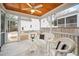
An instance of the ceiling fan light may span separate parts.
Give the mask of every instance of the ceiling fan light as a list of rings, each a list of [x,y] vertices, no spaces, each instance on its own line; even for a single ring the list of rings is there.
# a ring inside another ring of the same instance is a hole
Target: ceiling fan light
[[[32,13],[36,11],[32,9],[31,11]]]

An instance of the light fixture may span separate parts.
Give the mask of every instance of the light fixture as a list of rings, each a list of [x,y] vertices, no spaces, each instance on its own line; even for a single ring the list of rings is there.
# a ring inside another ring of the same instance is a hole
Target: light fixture
[[[31,13],[32,15],[35,11],[33,8],[31,11]]]
[[[44,7],[42,6],[44,5],[40,4],[36,6],[32,6],[31,3],[27,3],[27,4],[29,7],[30,8],[25,8],[22,10],[30,10],[31,14],[35,13],[36,12],[40,13],[43,12],[37,9]]]

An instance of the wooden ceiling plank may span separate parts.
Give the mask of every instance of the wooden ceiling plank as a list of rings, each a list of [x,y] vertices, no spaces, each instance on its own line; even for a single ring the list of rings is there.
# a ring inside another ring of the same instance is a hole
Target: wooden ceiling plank
[[[43,13],[35,12],[33,12],[35,13],[31,15],[40,16],[41,16],[54,9],[63,3],[30,3],[33,7],[38,5],[41,4],[44,6],[41,8],[36,9],[39,10]],[[31,14],[30,12],[31,12],[31,9],[29,10],[23,10],[23,8],[30,8],[26,3],[4,3],[4,7],[7,9],[15,11],[20,12],[27,14]]]

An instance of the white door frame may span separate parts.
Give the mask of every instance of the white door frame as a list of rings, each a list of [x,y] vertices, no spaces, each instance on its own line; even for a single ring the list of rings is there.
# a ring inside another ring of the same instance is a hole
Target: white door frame
[[[19,15],[14,14],[12,15],[19,17],[17,18],[18,24],[18,32],[17,30],[18,34],[17,32],[18,36],[18,41],[20,41],[20,35],[19,35],[21,32],[21,16]],[[8,30],[8,20],[6,19],[5,24],[6,22],[5,28],[6,26],[6,30]],[[6,33],[6,43],[8,43],[7,40],[8,40],[7,31]],[[8,14],[12,14],[10,13],[5,13]]]
[[[1,32],[1,10],[3,13],[5,13],[2,9],[0,9],[0,46],[1,46],[1,34],[5,33],[5,40],[6,40],[6,31],[3,32]],[[6,25],[6,23],[5,24],[4,26]],[[5,30],[6,30],[6,27]],[[5,21],[6,22],[6,21]]]
[[[1,45],[1,9],[0,11],[0,47]]]

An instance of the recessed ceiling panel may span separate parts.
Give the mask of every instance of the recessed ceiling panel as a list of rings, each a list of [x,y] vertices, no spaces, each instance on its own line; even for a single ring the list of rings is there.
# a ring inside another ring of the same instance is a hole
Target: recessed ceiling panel
[[[3,4],[6,9],[19,12],[23,13],[37,16],[41,16],[54,9],[62,4],[63,3],[5,3]]]

